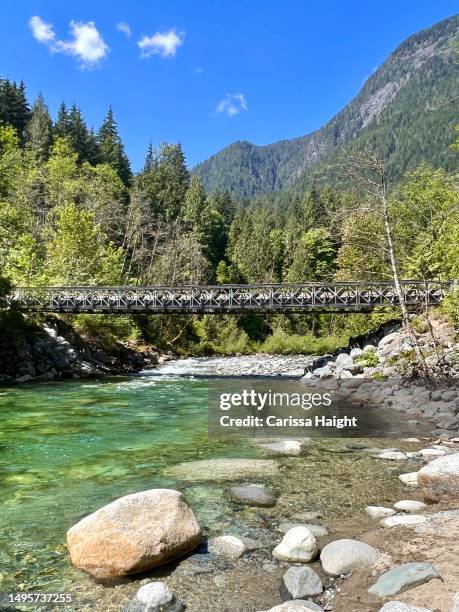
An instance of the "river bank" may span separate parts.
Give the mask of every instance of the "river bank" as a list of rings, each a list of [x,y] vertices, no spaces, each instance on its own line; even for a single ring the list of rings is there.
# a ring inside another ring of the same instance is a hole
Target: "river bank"
[[[436,579],[396,597],[424,603],[428,609],[446,612],[454,589],[458,590],[451,555],[456,554],[455,523],[449,521],[446,530],[428,536],[416,535],[405,527],[386,528],[364,510],[369,505],[390,508],[401,499],[423,500],[420,488],[407,487],[398,475],[417,471],[430,459],[452,450],[452,446],[434,445],[434,439],[413,441],[394,438],[374,440],[300,439],[301,454],[290,455],[267,449],[253,439],[219,440],[207,436],[207,394],[210,380],[227,373],[234,377],[234,358],[202,358],[174,361],[139,376],[100,380],[55,382],[51,385],[26,385],[5,389],[0,397],[3,445],[0,464],[4,475],[4,501],[2,509],[2,591],[21,590],[48,592],[55,589],[73,594],[74,602],[67,610],[119,610],[128,604],[142,585],[163,581],[191,612],[226,611],[230,602],[232,612],[257,612],[282,603],[281,588],[283,576],[290,567],[309,567],[321,577],[324,591],[313,598],[323,610],[374,612],[384,603],[366,592],[370,581],[394,563],[431,560],[446,582]],[[175,489],[184,494],[201,528],[204,542],[227,535],[243,540],[242,554],[233,560],[202,547],[140,575],[126,576],[116,584],[99,583],[70,564],[65,545],[65,532],[84,517],[120,497],[152,489]],[[324,572],[318,556],[305,564],[278,559],[271,553],[281,542],[285,531],[298,524],[315,525],[317,549],[322,550],[329,542],[346,538],[362,540],[378,550],[384,563],[370,571],[353,569],[351,577],[331,576]],[[260,506],[237,502],[226,493],[233,487],[256,484],[275,490],[274,505]],[[217,468],[221,461],[236,459],[270,461],[278,467],[272,472],[244,473]],[[241,356],[239,366],[249,373],[251,366],[266,374],[281,357],[259,356],[257,361]],[[284,377],[273,376],[269,383],[274,389],[309,359],[301,356],[284,362]],[[434,585],[439,604],[420,597],[418,589],[427,593]],[[237,389],[259,379],[250,377],[231,379]],[[433,513],[450,505],[443,502],[424,509],[420,514]]]

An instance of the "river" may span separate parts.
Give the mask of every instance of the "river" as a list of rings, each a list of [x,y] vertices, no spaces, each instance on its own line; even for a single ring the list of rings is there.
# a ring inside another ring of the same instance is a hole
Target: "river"
[[[70,565],[65,548],[66,530],[82,517],[114,499],[130,493],[157,487],[176,488],[184,492],[206,535],[230,532],[256,536],[267,516],[274,520],[287,519],[306,510],[318,511],[326,518],[359,515],[365,505],[396,498],[402,491],[394,475],[394,466],[383,465],[366,454],[347,447],[343,439],[316,441],[302,458],[282,458],[283,474],[272,483],[283,493],[274,511],[268,511],[262,516],[253,511],[233,508],[223,495],[224,484],[179,482],[162,473],[168,466],[186,461],[219,457],[260,457],[257,445],[236,440],[209,439],[207,432],[207,398],[209,377],[240,374],[268,373],[274,358],[252,358],[237,358],[238,370],[234,371],[234,358],[189,359],[167,364],[157,370],[130,377],[106,380],[74,381],[0,389],[0,463],[2,494],[0,543],[1,591],[69,591],[83,593],[89,606],[108,597],[109,587],[101,587]],[[304,358],[277,358],[284,376],[298,375],[305,365]],[[103,610],[112,608],[105,603],[94,607]],[[82,604],[68,609],[87,609]],[[272,379],[274,387],[283,376]]]

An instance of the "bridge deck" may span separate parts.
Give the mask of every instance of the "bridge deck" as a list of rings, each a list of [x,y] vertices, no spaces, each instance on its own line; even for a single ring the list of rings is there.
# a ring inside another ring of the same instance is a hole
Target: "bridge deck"
[[[160,287],[154,286],[132,287],[66,287],[16,288],[6,299],[7,308],[13,306],[23,311],[50,312],[123,314],[130,313],[172,313],[179,314],[260,312],[264,313],[287,312],[335,311],[364,312],[377,307],[387,307],[400,305],[393,283],[379,282],[340,282],[320,284],[312,283]],[[427,305],[438,305],[451,289],[453,282],[444,283],[435,281],[401,281],[407,307],[418,308]]]

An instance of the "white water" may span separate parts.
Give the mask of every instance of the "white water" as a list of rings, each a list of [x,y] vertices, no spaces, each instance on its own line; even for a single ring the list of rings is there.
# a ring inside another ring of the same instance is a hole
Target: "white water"
[[[248,356],[214,357],[187,358],[169,362],[155,369],[142,371],[141,375],[150,376],[192,377],[229,376],[272,376],[301,377],[304,373],[305,368],[313,358],[313,356],[293,355],[289,356],[257,354]]]

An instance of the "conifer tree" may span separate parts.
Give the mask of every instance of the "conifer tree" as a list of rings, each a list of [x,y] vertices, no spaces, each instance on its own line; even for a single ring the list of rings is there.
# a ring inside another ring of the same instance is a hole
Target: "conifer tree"
[[[119,135],[117,126],[111,106],[97,134],[97,139],[100,151],[100,162],[108,164],[115,169],[125,185],[130,185],[132,178],[132,174],[129,161]]]
[[[27,143],[29,147],[34,153],[37,159],[44,162],[48,159],[52,142],[52,121],[47,107],[44,98],[40,92],[31,109],[31,116],[26,131]]]
[[[0,81],[0,123],[13,126],[18,134],[21,145],[25,144],[25,132],[30,116],[30,109],[26,98],[25,89],[25,85],[21,82],[18,87],[15,82],[5,79]]]

